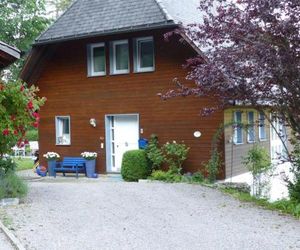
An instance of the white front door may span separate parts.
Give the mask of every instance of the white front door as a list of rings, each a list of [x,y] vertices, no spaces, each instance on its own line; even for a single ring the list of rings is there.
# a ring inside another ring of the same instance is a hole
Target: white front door
[[[123,154],[127,151],[131,150],[138,149],[139,132],[139,128],[138,115],[114,115],[107,117],[107,121],[109,129],[106,129],[107,133],[107,158],[108,156],[107,163],[107,172],[121,172],[121,167]]]

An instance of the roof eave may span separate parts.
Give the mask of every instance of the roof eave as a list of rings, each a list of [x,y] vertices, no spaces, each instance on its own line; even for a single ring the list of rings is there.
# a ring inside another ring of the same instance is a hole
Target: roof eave
[[[173,28],[178,27],[178,24],[174,23],[174,21],[169,21],[167,22],[159,23],[140,26],[130,27],[126,27],[121,29],[109,30],[99,32],[95,32],[77,35],[68,36],[64,37],[57,38],[44,40],[38,41],[40,40],[36,40],[33,46],[37,46],[41,45],[52,44],[62,42],[70,41],[88,38],[100,36],[114,35],[115,34],[129,33],[141,31],[158,29],[165,28]]]

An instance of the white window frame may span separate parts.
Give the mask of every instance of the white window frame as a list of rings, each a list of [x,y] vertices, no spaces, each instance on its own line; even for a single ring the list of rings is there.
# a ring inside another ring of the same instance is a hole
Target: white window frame
[[[266,115],[264,113],[260,112],[259,112],[258,116],[259,114],[259,140],[262,141],[267,141],[267,135],[266,122],[265,124],[266,120]],[[265,138],[262,138],[262,129],[264,129],[265,133]],[[263,126],[261,126],[262,124],[261,119],[263,115],[264,117],[263,122]]]
[[[112,54],[111,52],[110,60],[112,60],[111,67],[112,67],[111,72],[112,75],[125,74],[131,73],[130,72],[130,57],[129,44],[128,39],[126,39],[124,40],[112,41],[111,44]],[[121,45],[123,44],[127,44],[128,46],[128,69],[121,70],[117,70],[116,67],[116,45]]]
[[[70,146],[71,144],[71,117],[69,116],[65,116],[61,115],[59,116],[55,116],[55,133],[56,131],[55,136],[56,146]],[[70,140],[69,138],[69,143],[58,143],[58,119],[60,119],[61,118],[68,118],[69,120],[69,134]]]
[[[248,111],[247,114],[247,120],[248,124],[247,129],[247,142],[250,143],[255,143],[255,112],[253,111]],[[254,140],[251,140],[250,137],[250,125],[253,130]],[[253,120],[251,126],[250,123],[250,113],[254,114],[253,115]]]
[[[144,37],[136,38],[134,45],[135,46],[134,51],[135,49],[135,64],[136,62],[135,69],[135,73],[150,72],[156,71],[155,70],[155,55],[154,40],[152,36],[148,37]],[[141,42],[150,42],[148,41],[152,41],[153,45],[153,66],[151,67],[141,67],[141,53],[140,46],[139,46]]]
[[[94,76],[105,76],[106,74],[106,54],[105,54],[104,59],[105,67],[104,71],[99,72],[95,72],[94,69],[94,48],[98,48],[103,47],[104,49],[104,53],[107,53],[106,52],[105,43],[103,42],[101,43],[90,44],[88,48],[89,48],[89,53],[90,57],[89,55],[88,60],[89,60],[88,64],[90,68],[89,71],[89,76],[93,77]]]
[[[240,145],[244,144],[243,128],[241,128],[241,142],[237,142],[237,133],[238,129],[236,125],[237,125],[237,118],[236,116],[237,112],[240,112],[241,114],[241,119],[240,123],[242,123],[243,119],[243,113],[242,111],[234,111],[233,115],[234,117],[233,116],[234,120],[234,127],[235,125],[234,129],[233,142],[235,145]]]

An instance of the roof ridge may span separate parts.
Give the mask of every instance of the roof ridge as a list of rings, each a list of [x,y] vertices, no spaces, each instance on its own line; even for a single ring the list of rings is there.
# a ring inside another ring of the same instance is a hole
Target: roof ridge
[[[168,21],[174,21],[175,23],[175,20],[170,14],[167,10],[167,8],[166,8],[161,0],[154,0],[154,1],[158,6],[159,8],[162,12],[167,20]]]
[[[73,0],[72,2],[62,14],[57,18],[56,19],[51,25],[38,36],[35,40],[36,41],[38,41],[40,38],[42,36],[56,23],[62,18],[75,3],[79,1],[80,0]]]

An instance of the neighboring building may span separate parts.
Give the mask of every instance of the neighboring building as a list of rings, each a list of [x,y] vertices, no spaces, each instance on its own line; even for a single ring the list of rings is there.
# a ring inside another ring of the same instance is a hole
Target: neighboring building
[[[165,34],[177,28],[181,23],[186,24],[201,20],[201,16],[197,8],[199,0],[192,0],[184,2],[175,0],[89,0],[77,0],[70,7],[55,23],[36,40],[21,75],[22,79],[39,87],[41,96],[47,97],[47,102],[40,112],[41,120],[39,131],[40,139],[39,143],[41,156],[48,151],[56,151],[62,156],[79,156],[82,151],[94,151],[98,153],[97,168],[99,173],[119,172],[123,153],[128,150],[138,148],[138,138],[149,138],[151,134],[156,134],[161,143],[174,140],[178,142],[184,141],[190,148],[189,156],[184,166],[184,170],[194,172],[202,169],[202,164],[209,159],[213,137],[220,125],[224,123],[228,113],[220,111],[207,118],[200,115],[201,108],[214,105],[217,101],[212,98],[181,97],[163,101],[156,95],[175,87],[173,81],[175,77],[189,84],[194,84],[185,80],[187,72],[181,67],[185,60],[200,53],[197,47],[185,36],[173,35],[167,43],[164,38]],[[219,143],[226,165],[221,171],[219,178],[226,178],[228,168],[228,146],[226,140]]]
[[[8,66],[17,60],[20,59],[21,52],[17,49],[5,43],[0,41],[0,70],[1,70]]]

